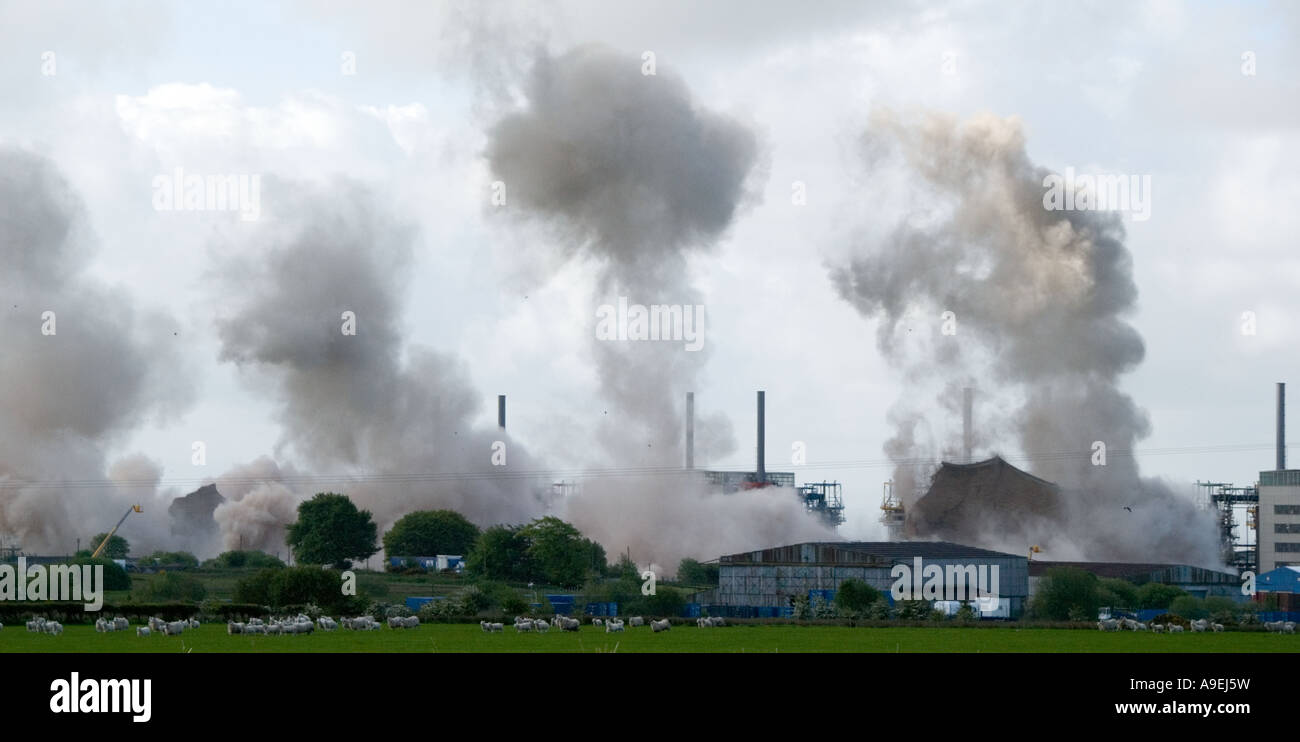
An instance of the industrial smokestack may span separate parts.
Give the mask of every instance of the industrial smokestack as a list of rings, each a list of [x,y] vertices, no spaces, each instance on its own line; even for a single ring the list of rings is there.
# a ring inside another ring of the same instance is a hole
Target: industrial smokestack
[[[756,471],[759,483],[766,482],[765,465],[765,391],[757,391],[757,464]]]
[[[685,465],[686,469],[694,469],[694,392],[686,392],[686,442]]]
[[[1280,471],[1286,469],[1285,419],[1285,383],[1278,382],[1277,387],[1276,424],[1276,468]]]
[[[503,430],[506,428],[506,395],[498,395],[498,427]]]
[[[973,430],[972,426],[973,390],[969,387],[963,388],[963,434],[964,462],[969,464],[972,460],[972,450]]]

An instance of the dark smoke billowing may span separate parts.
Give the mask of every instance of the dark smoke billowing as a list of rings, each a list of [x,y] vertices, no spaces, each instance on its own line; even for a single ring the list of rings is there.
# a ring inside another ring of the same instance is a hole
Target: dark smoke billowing
[[[125,292],[103,285],[85,273],[95,245],[80,198],[48,159],[18,149],[0,147],[0,317],[0,411],[0,541],[37,553],[71,554],[79,537],[85,549],[92,534],[107,531],[133,503],[144,505],[144,515],[134,515],[124,531],[138,553],[171,546],[164,501],[156,490],[162,472],[157,464],[137,453],[109,463],[109,454],[138,424],[183,410],[193,393],[173,339],[177,326],[168,316],[138,308]],[[43,319],[44,312],[53,312],[52,328]]]
[[[521,215],[527,229],[542,229],[565,256],[589,261],[598,269],[591,314],[592,346],[602,397],[612,409],[597,433],[605,454],[597,463],[607,466],[680,466],[683,459],[684,393],[693,390],[708,353],[707,304],[690,280],[689,257],[713,249],[751,195],[760,162],[757,138],[748,128],[697,103],[682,80],[670,74],[642,75],[641,60],[589,45],[557,57],[539,56],[525,89],[526,107],[503,118],[491,131],[487,154],[492,173],[506,185],[508,213]],[[632,546],[634,559],[649,558],[671,566],[682,556],[710,556],[813,531],[827,535],[802,515],[791,492],[780,492],[790,507],[758,497],[711,495],[698,486],[660,478],[593,479],[566,507],[570,519],[614,552]],[[682,343],[601,341],[594,332],[597,305],[615,305],[621,295],[633,304],[705,305],[706,346],[697,352],[685,351]],[[726,427],[707,417],[699,420],[700,440],[715,440]],[[723,522],[732,536],[724,545],[716,540]]]
[[[897,464],[898,490],[908,497],[925,484],[930,466],[916,463],[959,456],[960,428],[926,424],[919,406],[923,398],[935,397],[949,420],[960,420],[961,387],[978,388],[976,457],[1014,446],[1028,455],[1030,472],[1062,485],[1070,515],[1055,534],[988,534],[985,545],[1020,553],[1028,543],[1048,543],[1053,558],[1136,559],[1218,564],[1213,524],[1161,481],[1141,477],[1135,459],[1126,453],[1150,432],[1146,415],[1119,387],[1120,377],[1143,360],[1144,342],[1125,318],[1138,298],[1122,223],[1115,212],[1048,210],[1043,205],[1045,171],[1028,160],[1018,121],[982,115],[964,123],[940,114],[909,120],[879,112],[862,142],[873,177],[891,192],[865,203],[888,204],[893,197],[909,199],[905,217],[886,221],[869,212],[876,224],[862,227],[847,256],[831,267],[835,286],[860,312],[879,321],[877,347],[908,381],[908,390],[889,413],[896,431],[885,451]],[[1102,440],[1109,452],[1105,466],[1092,465],[1092,442]],[[940,318],[950,310],[956,323],[953,336],[940,332]]]
[[[226,548],[236,548],[241,534],[246,548],[283,549],[283,525],[301,499],[329,489],[346,493],[362,508],[370,509],[382,529],[410,510],[451,507],[480,525],[527,520],[543,511],[529,481],[497,476],[506,471],[491,464],[493,440],[505,439],[508,467],[523,470],[534,468],[526,452],[499,432],[474,428],[471,419],[485,401],[469,384],[465,370],[457,360],[426,348],[408,347],[402,341],[401,312],[412,262],[413,228],[382,205],[374,191],[344,180],[322,187],[276,181],[274,212],[245,244],[248,250],[220,262],[215,275],[224,310],[217,323],[222,361],[233,362],[272,382],[282,434],[275,457],[293,463],[301,473],[281,471],[283,465],[264,458],[217,481],[228,501],[215,512]],[[355,313],[355,335],[344,334],[344,312]]]

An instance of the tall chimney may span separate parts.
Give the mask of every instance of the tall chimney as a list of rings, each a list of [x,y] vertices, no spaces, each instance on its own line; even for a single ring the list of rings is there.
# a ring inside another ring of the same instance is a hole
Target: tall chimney
[[[498,425],[503,431],[506,426],[506,395],[498,395]]]
[[[759,483],[766,483],[765,460],[765,391],[757,391],[757,465],[756,472]]]
[[[687,392],[686,397],[686,422],[685,465],[686,469],[694,469],[694,392]]]
[[[1276,469],[1281,471],[1286,469],[1285,417],[1285,383],[1278,382],[1277,387],[1276,424]]]
[[[973,389],[966,386],[963,390],[963,431],[964,463],[971,463],[972,459],[972,452],[973,430],[972,423]]]

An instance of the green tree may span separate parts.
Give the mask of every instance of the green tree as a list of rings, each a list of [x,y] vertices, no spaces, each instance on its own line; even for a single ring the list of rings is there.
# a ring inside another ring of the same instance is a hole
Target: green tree
[[[683,558],[679,564],[677,572],[677,581],[683,584],[692,585],[711,585],[716,586],[718,582],[719,568],[717,564],[704,564],[692,558]]]
[[[1210,612],[1206,610],[1203,600],[1190,595],[1184,594],[1173,599],[1168,609],[1171,614],[1191,620],[1207,618]]]
[[[1229,598],[1221,596],[1210,596],[1204,599],[1203,605],[1210,618],[1217,622],[1224,623],[1236,623],[1238,613],[1238,604]]]
[[[1036,616],[1053,620],[1091,620],[1097,616],[1100,605],[1099,581],[1095,575],[1084,570],[1071,567],[1055,567],[1049,569],[1039,583],[1037,592],[1034,598],[1033,611]]]
[[[346,567],[349,559],[363,560],[377,552],[377,528],[369,511],[359,510],[346,495],[331,493],[319,493],[311,499],[298,505],[298,521],[289,525],[286,540],[298,562],[304,564],[331,564],[340,569]]]
[[[873,603],[880,599],[881,593],[875,588],[860,580],[854,579],[847,579],[842,582],[836,592],[834,599],[834,605],[840,611],[847,614],[863,615]]]
[[[1168,609],[1176,598],[1186,595],[1186,591],[1174,586],[1150,581],[1139,588],[1139,601],[1142,609]]]
[[[384,551],[389,556],[435,556],[439,554],[465,555],[472,549],[480,535],[479,529],[456,511],[444,509],[412,512],[399,519],[383,537]]]
[[[535,569],[534,576],[548,583],[569,587],[583,584],[589,572],[603,573],[607,565],[604,549],[598,544],[584,537],[576,527],[552,516],[537,519],[519,531],[528,544],[528,552]]]
[[[237,550],[224,552],[215,557],[204,562],[205,567],[222,569],[284,567],[285,563],[277,557],[257,550]]]
[[[196,577],[175,572],[162,571],[152,576],[132,597],[139,602],[156,602],[177,600],[197,602],[201,601],[207,596],[207,590],[203,583]]]
[[[84,557],[77,557],[69,561],[68,564],[99,566],[103,567],[103,584],[95,589],[118,591],[123,590],[131,590],[132,582],[130,577],[125,570],[110,559],[103,557],[92,559],[88,555]],[[90,589],[87,585],[84,589]]]
[[[199,566],[199,560],[194,555],[187,552],[174,552],[156,551],[150,555],[138,561],[140,565],[150,565],[163,567],[174,566],[184,568],[193,568]]]
[[[526,580],[532,569],[528,540],[521,532],[521,528],[517,526],[497,525],[488,528],[483,532],[475,546],[466,557],[466,570],[473,575],[493,580]]]
[[[128,557],[130,548],[127,540],[121,536],[115,534],[108,542],[103,551],[98,555],[103,558],[114,559],[125,559]],[[97,534],[91,538],[90,543],[92,553],[105,539],[108,535],[106,531]]]
[[[1138,608],[1140,604],[1139,592],[1137,586],[1126,580],[1115,578],[1104,578],[1099,581],[1099,597],[1101,604],[1115,608],[1132,610]]]
[[[235,588],[235,602],[256,603],[278,609],[288,606],[299,606],[311,603],[328,610],[339,611],[353,609],[355,601],[341,594],[339,572],[315,566],[303,566],[287,568],[266,568],[238,581]]]

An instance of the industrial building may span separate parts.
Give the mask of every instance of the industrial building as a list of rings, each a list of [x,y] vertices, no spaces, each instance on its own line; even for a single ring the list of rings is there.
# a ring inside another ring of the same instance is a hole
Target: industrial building
[[[1300,566],[1284,566],[1259,575],[1256,580],[1255,601],[1262,603],[1275,603],[1277,611],[1286,613],[1288,615],[1271,615],[1265,620],[1300,620]]]
[[[993,533],[1005,541],[1018,537],[1027,544],[1034,543],[1036,538],[1055,529],[1062,512],[1058,486],[1032,475],[996,456],[985,461],[963,464],[943,462],[933,477],[928,491],[906,510],[903,532],[907,538],[936,538],[962,543],[979,543]]]
[[[768,472],[765,463],[765,391],[757,391],[757,421],[756,468],[753,472],[710,470],[696,470],[694,464],[694,393],[686,393],[685,468],[704,477],[712,489],[726,493],[733,493],[772,486],[793,488],[806,513],[822,520],[834,528],[844,523],[841,485],[837,482],[816,482],[796,485],[794,472]]]
[[[1179,564],[1047,561],[1033,560],[1028,564],[1029,576],[1028,588],[1030,597],[1036,594],[1040,581],[1050,569],[1061,567],[1076,568],[1093,574],[1100,578],[1122,579],[1139,586],[1151,582],[1160,583],[1177,587],[1198,598],[1217,596],[1242,601],[1245,597],[1241,591],[1241,580],[1235,573]]]
[[[1261,572],[1269,572],[1282,567],[1300,566],[1300,470],[1289,470],[1282,468],[1285,462],[1279,462],[1279,470],[1261,472],[1258,490],[1258,567]]]
[[[944,542],[907,541],[899,542],[817,542],[796,544],[724,556],[719,559],[719,587],[696,596],[696,601],[711,615],[754,617],[789,615],[794,600],[816,594],[830,600],[844,580],[858,579],[888,595],[900,578],[896,567],[905,566],[909,575],[918,567],[938,566],[946,578],[955,570],[984,567],[989,578],[987,588],[996,593],[996,600],[980,601],[977,609],[986,617],[1017,618],[1023,613],[1028,595],[1028,557]],[[976,584],[970,581],[955,586],[961,594],[974,598]]]

